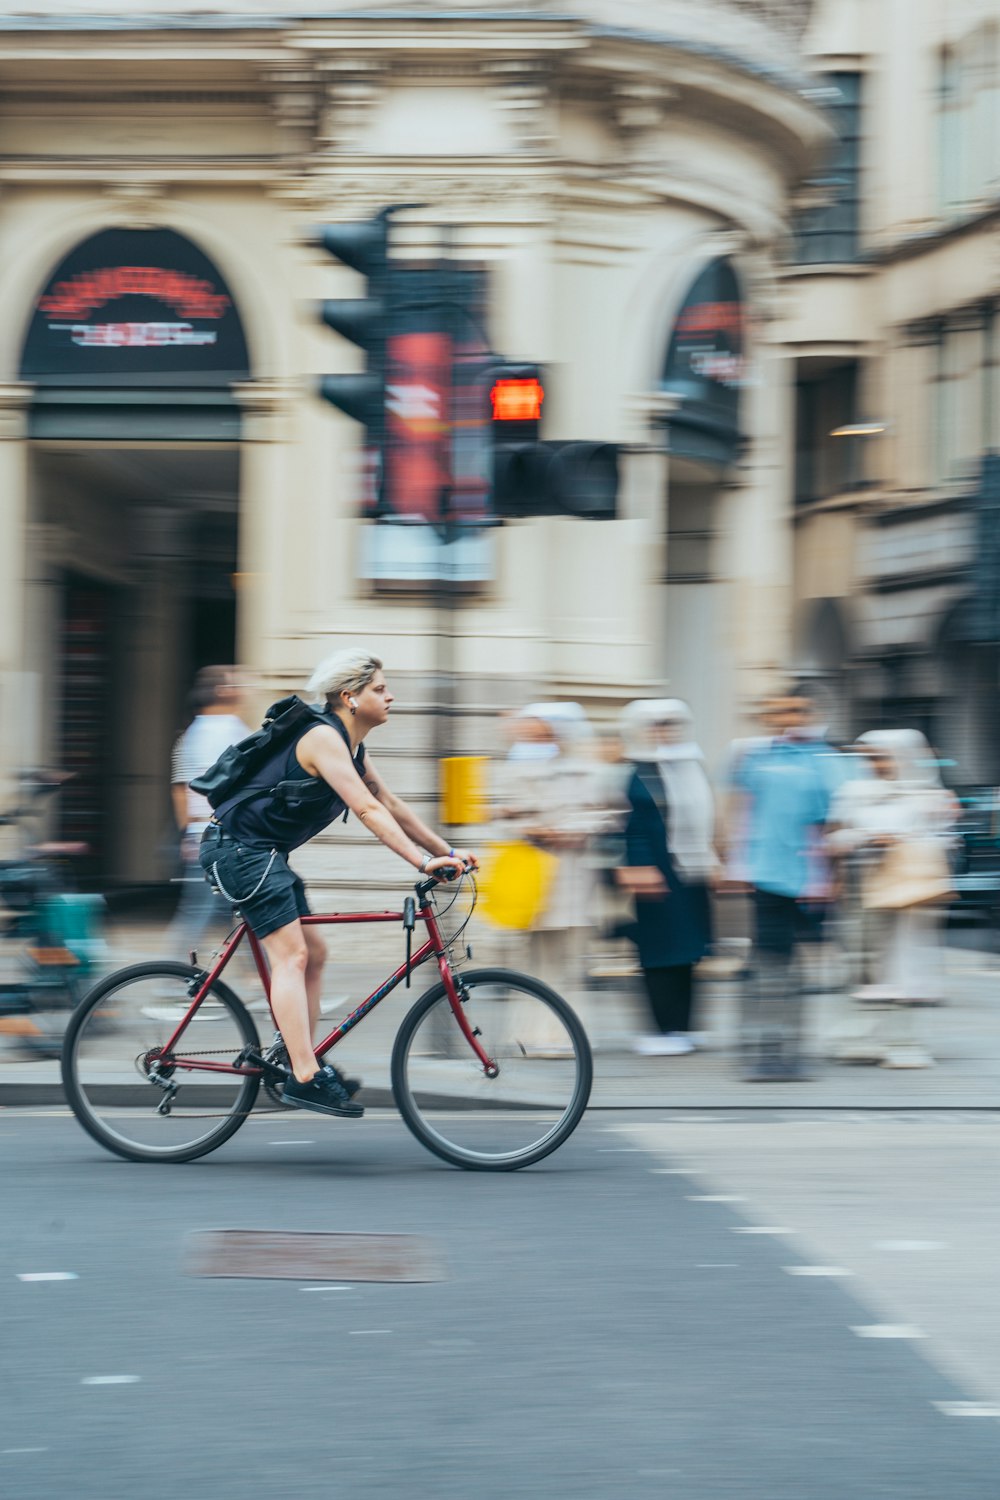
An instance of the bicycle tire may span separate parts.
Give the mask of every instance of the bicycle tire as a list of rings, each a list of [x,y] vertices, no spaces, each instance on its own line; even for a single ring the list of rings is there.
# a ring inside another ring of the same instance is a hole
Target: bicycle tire
[[[119,991],[147,980],[178,980],[186,987],[200,972],[191,966],[171,961],[156,961],[126,967],[103,978],[82,1000],[72,1014],[63,1039],[62,1078],[67,1102],[82,1127],[105,1148],[129,1161],[185,1163],[216,1149],[234,1134],[244,1122],[252,1109],[261,1081],[260,1074],[246,1074],[235,1088],[233,1099],[214,1129],[209,1129],[195,1141],[175,1146],[154,1146],[130,1139],[121,1129],[114,1129],[102,1119],[79,1077],[79,1044],[96,1009]],[[243,1045],[259,1050],[259,1038],[253,1019],[241,1001],[229,987],[217,980],[206,995],[230,1016]],[[156,1104],[162,1096],[153,1092],[149,1103]],[[230,1049],[220,1048],[220,1055]]]
[[[413,1135],[434,1154],[453,1165],[469,1170],[490,1171],[511,1171],[530,1166],[548,1156],[570,1137],[585,1113],[592,1085],[593,1069],[591,1049],[581,1021],[566,1001],[548,986],[530,976],[500,967],[470,971],[456,977],[456,982],[470,999],[477,989],[501,987],[514,1000],[528,996],[540,1001],[555,1015],[571,1040],[576,1070],[571,1095],[554,1128],[526,1147],[508,1151],[481,1151],[450,1140],[439,1125],[432,1123],[418,1102],[409,1076],[412,1046],[420,1027],[431,1011],[447,998],[443,980],[421,995],[403,1019],[393,1046],[391,1073],[393,1093],[400,1114]],[[469,1046],[452,1018],[461,1049]],[[477,1064],[480,1077],[486,1079],[485,1071]],[[468,1048],[468,1057],[475,1060],[475,1055]]]

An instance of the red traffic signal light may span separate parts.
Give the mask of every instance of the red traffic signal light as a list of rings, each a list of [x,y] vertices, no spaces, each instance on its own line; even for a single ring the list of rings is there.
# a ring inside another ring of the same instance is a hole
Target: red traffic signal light
[[[545,389],[537,375],[517,378],[501,377],[496,379],[490,392],[490,397],[493,420],[499,422],[540,422]]]

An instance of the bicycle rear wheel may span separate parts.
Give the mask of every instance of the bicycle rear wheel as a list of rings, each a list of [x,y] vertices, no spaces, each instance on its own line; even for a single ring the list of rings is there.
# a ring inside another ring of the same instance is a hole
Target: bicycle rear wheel
[[[482,969],[455,976],[465,1016],[498,1073],[490,1078],[458,1026],[442,982],[423,994],[404,1019],[393,1048],[392,1085],[399,1112],[414,1135],[435,1154],[454,1165],[473,1170],[508,1171],[531,1165],[551,1153],[569,1137],[584,1114],[592,1085],[592,1056],[584,1029],[568,1003],[537,979],[505,969]]]
[[[218,1147],[237,1130],[253,1107],[261,1075],[201,1070],[162,1056],[162,1050],[190,1006],[199,971],[177,962],[152,962],[120,970],[104,979],[83,999],[72,1016],[63,1041],[62,1072],[67,1101],[82,1126],[107,1149],[132,1161],[189,1161]],[[247,1046],[260,1050],[254,1020],[234,993],[217,980],[178,1041],[175,1056],[230,1069]],[[152,1080],[154,1073],[177,1090],[173,1094]],[[169,1114],[159,1111],[169,1099]]]

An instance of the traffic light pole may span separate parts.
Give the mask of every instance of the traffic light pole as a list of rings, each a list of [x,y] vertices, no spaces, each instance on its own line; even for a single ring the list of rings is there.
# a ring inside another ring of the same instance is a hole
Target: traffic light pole
[[[440,495],[441,564],[436,581],[436,602],[438,653],[437,672],[438,688],[442,701],[436,719],[435,746],[438,780],[439,811],[443,816],[443,762],[454,751],[454,723],[457,699],[456,643],[455,639],[457,604],[454,585],[448,566],[448,549],[454,541],[453,528],[455,522],[453,503],[455,468],[455,386],[454,373],[459,317],[455,302],[449,298],[442,306],[443,319],[451,350],[451,376],[447,388],[447,410],[444,415],[449,436],[448,457],[448,479]],[[443,279],[448,286],[447,270],[452,267],[453,225],[441,225],[441,264],[445,272]]]

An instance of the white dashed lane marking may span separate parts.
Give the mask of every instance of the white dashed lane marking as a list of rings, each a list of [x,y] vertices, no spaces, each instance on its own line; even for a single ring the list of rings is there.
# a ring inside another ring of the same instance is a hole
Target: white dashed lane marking
[[[80,1383],[85,1385],[109,1385],[138,1383],[141,1379],[139,1375],[125,1374],[103,1375],[85,1377]]]
[[[925,1252],[941,1250],[949,1247],[943,1242],[924,1240],[886,1240],[875,1242],[874,1248],[881,1251],[890,1252]]]
[[[24,1282],[63,1281],[78,1280],[78,1273],[61,1271],[59,1272],[48,1272],[18,1273],[18,1279]]]
[[[752,1235],[781,1236],[790,1234],[794,1232],[786,1227],[761,1225],[733,1227],[732,1232],[739,1235]]]
[[[948,1416],[1000,1418],[1000,1404],[965,1401],[940,1401],[932,1403],[939,1411]]]
[[[784,1266],[783,1270],[790,1275],[803,1277],[838,1278],[850,1277],[854,1275],[853,1271],[843,1267],[828,1265],[803,1265]]]
[[[853,1325],[851,1331],[860,1338],[875,1339],[915,1340],[926,1337],[923,1331],[912,1325],[898,1324]]]

